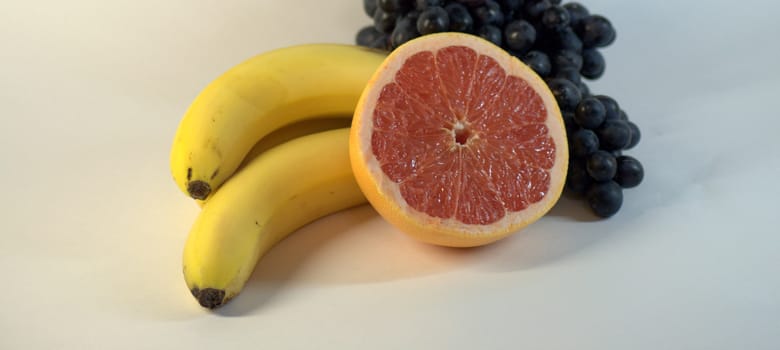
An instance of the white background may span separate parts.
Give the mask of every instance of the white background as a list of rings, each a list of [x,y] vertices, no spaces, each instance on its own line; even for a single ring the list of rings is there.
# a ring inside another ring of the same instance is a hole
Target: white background
[[[169,175],[168,154],[175,128],[186,107],[205,85],[228,68],[257,53],[284,46],[316,42],[352,43],[356,30],[369,23],[360,0],[319,1],[49,0],[4,2],[0,15],[0,194],[0,349],[135,349],[210,348],[316,349],[780,349],[780,223],[778,212],[780,161],[778,146],[780,85],[779,4],[768,1],[667,2],[587,0],[590,11],[607,15],[619,31],[616,43],[604,51],[608,64],[604,78],[590,85],[595,92],[613,95],[643,131],[642,143],[629,153],[644,162],[647,177],[640,187],[626,191],[622,212],[608,220],[595,220],[580,203],[564,198],[548,216],[517,235],[493,245],[473,250],[444,249],[417,243],[387,225],[367,205],[320,220],[280,244],[262,260],[242,295],[216,313],[201,308],[186,289],[181,272],[181,247],[199,208],[180,193]]]

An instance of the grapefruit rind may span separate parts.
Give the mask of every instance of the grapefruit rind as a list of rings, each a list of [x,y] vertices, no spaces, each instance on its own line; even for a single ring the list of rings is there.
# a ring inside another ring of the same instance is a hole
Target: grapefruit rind
[[[369,202],[382,217],[403,232],[424,242],[443,246],[466,247],[485,245],[506,237],[533,223],[549,211],[557,201],[563,190],[568,164],[568,149],[564,123],[554,96],[545,83],[533,70],[499,47],[479,37],[460,33],[439,33],[425,36],[412,40],[400,46],[388,56],[369,81],[357,105],[350,133],[350,160],[357,182]],[[508,212],[498,221],[485,225],[470,225],[451,218],[437,218],[411,208],[401,194],[398,185],[385,174],[371,148],[371,140],[373,128],[373,109],[383,87],[394,80],[395,74],[410,56],[421,51],[436,51],[449,46],[464,46],[491,57],[510,75],[518,76],[526,81],[542,99],[547,111],[546,127],[555,144],[555,164],[549,171],[551,187],[543,199],[520,211]]]

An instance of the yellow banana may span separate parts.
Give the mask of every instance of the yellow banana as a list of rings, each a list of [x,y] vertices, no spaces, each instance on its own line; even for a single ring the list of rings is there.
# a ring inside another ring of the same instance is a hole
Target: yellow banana
[[[240,292],[260,258],[279,241],[305,224],[329,214],[361,204],[366,201],[353,176],[350,165],[348,151],[349,129],[343,128],[304,136],[282,144],[261,154],[236,173],[206,201],[190,232],[184,247],[183,260],[183,271],[186,284],[201,305],[208,308],[214,308],[224,304]]]
[[[233,174],[252,147],[262,138],[277,129],[300,120],[340,115],[351,116],[365,85],[386,56],[383,52],[352,45],[330,44],[308,44],[279,49],[255,56],[229,70],[208,85],[196,98],[187,110],[178,127],[171,151],[171,170],[175,181],[182,191],[196,199],[205,199]]]
[[[334,117],[299,121],[276,130],[261,139],[249,152],[242,162],[237,171],[242,169],[263,153],[272,148],[288,141],[307,135],[330,130],[350,127],[351,121],[348,117]],[[206,200],[194,200],[201,208],[205,204]]]

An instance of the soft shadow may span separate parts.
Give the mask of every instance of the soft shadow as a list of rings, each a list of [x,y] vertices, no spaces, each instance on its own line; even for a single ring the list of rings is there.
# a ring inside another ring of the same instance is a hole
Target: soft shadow
[[[565,193],[547,215],[528,227],[496,244],[484,247],[478,254],[484,256],[479,258],[478,269],[496,272],[506,272],[524,270],[555,263],[568,259],[607,239],[613,234],[614,230],[608,229],[612,225],[606,225],[611,219],[600,218],[593,214],[584,199]]]
[[[597,216],[592,213],[584,197],[573,194],[567,190],[565,190],[555,205],[546,216],[551,217],[557,217],[582,222],[592,222],[601,220]]]
[[[284,303],[284,290],[300,286],[318,286],[375,283],[417,278],[464,269],[498,272],[516,271],[553,263],[575,254],[607,238],[611,233],[599,229],[600,222],[579,199],[563,197],[548,215],[522,231],[501,241],[483,247],[467,248],[449,248],[422,243],[403,234],[381,218],[370,206],[366,205],[328,216],[308,225],[281,242],[262,258],[241,294],[216,312],[221,316],[240,316],[250,314],[261,308],[267,308]]]

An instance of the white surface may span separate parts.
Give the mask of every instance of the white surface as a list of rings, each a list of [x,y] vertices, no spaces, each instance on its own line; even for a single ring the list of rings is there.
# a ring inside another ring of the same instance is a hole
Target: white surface
[[[357,29],[368,23],[359,0],[278,2],[262,1],[51,0],[34,2],[7,2],[0,13],[0,158],[4,200],[0,206],[0,277],[3,281],[0,317],[0,349],[264,348],[271,349],[780,349],[780,235],[778,213],[780,162],[777,144],[780,79],[777,13],[780,5],[767,1],[674,3],[585,0],[591,11],[608,15],[618,30],[618,41],[606,51],[607,73],[592,89],[615,97],[643,130],[642,144],[630,153],[643,161],[648,175],[642,186],[626,192],[624,209],[614,218],[597,222],[577,203],[564,199],[548,217],[519,234],[492,246],[470,250],[452,250],[418,244],[389,227],[367,206],[317,221],[278,246],[260,264],[243,294],[217,313],[201,309],[187,291],[181,275],[180,249],[198,209],[175,186],[168,172],[168,151],[178,119],[199,90],[224,70],[250,56],[277,47],[310,42],[351,42]]]

